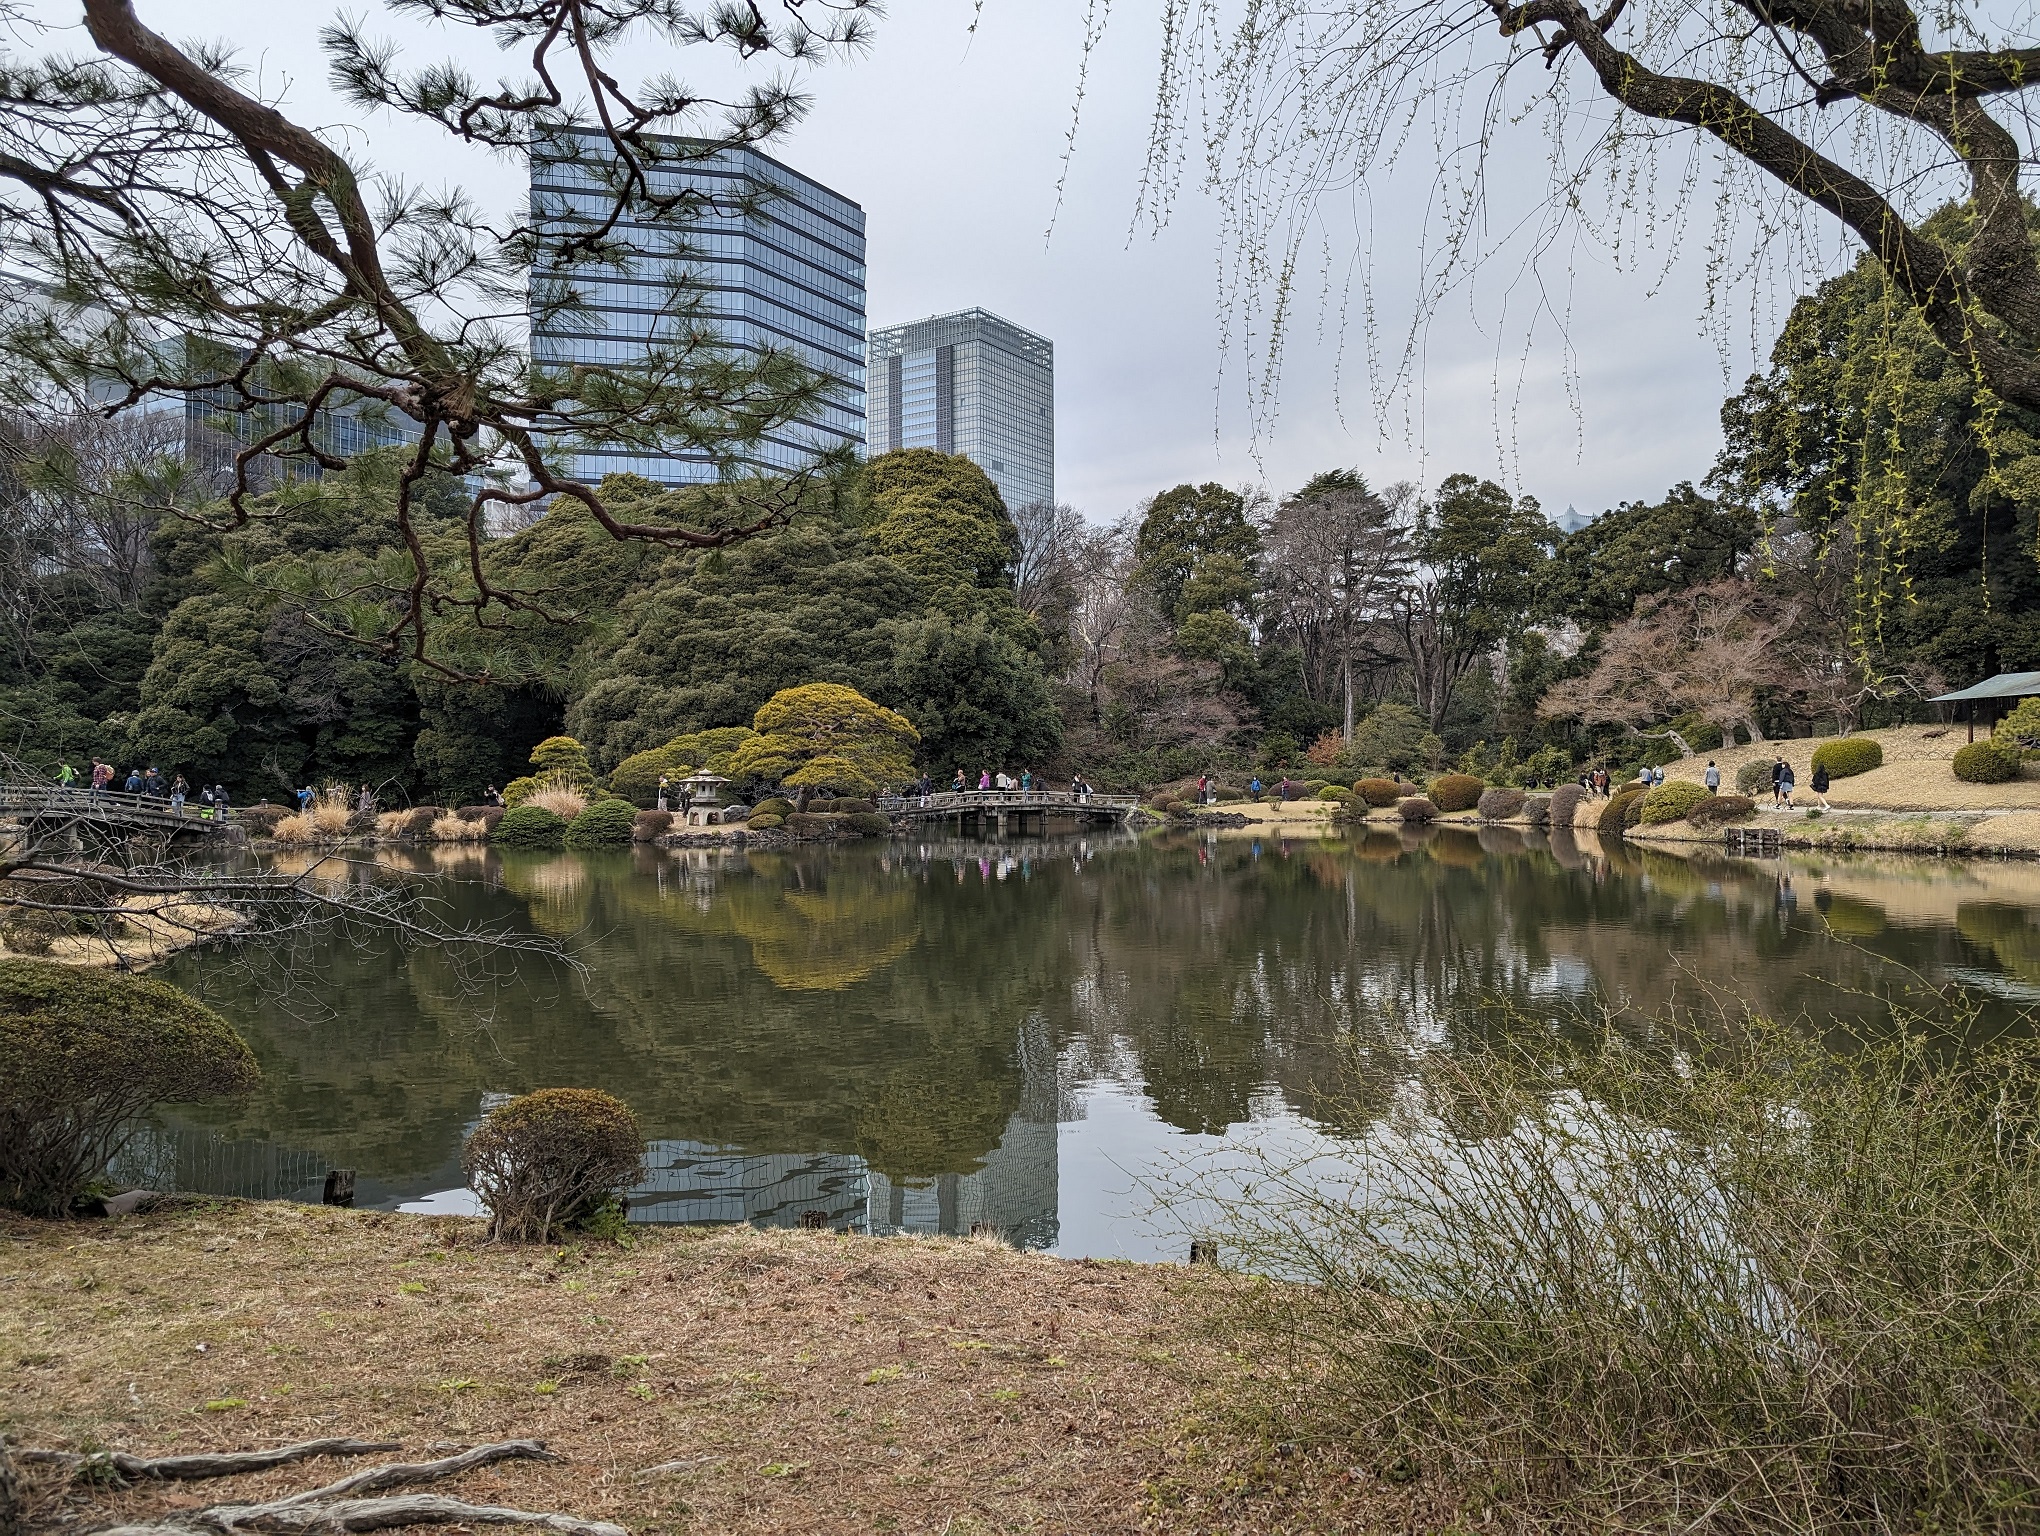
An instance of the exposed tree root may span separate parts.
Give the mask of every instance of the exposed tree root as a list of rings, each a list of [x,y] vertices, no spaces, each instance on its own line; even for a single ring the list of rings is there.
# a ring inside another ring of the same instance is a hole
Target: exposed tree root
[[[565,1536],[629,1536],[622,1526],[559,1514],[475,1504],[440,1495],[422,1494],[376,1497],[385,1490],[434,1482],[481,1466],[512,1459],[557,1460],[539,1440],[515,1440],[477,1446],[433,1462],[389,1464],[356,1472],[322,1487],[262,1503],[219,1505],[170,1513],[153,1522],[109,1528],[101,1536],[314,1536],[330,1536],[428,1524],[514,1525],[536,1527]],[[116,1452],[92,1455],[55,1451],[17,1451],[17,1460],[65,1466],[76,1476],[88,1476],[98,1466],[125,1478],[186,1479],[225,1476],[266,1469],[319,1455],[352,1455],[396,1449],[395,1443],[332,1438],[266,1451],[147,1459]],[[0,1467],[4,1467],[5,1447],[0,1445]]]
[[[74,1475],[91,1479],[110,1471],[125,1480],[197,1480],[245,1474],[320,1456],[350,1456],[400,1450],[401,1442],[334,1438],[304,1442],[272,1450],[184,1455],[160,1458],[143,1458],[120,1451],[88,1453],[23,1448],[14,1453],[21,1464],[52,1464],[69,1468]]]

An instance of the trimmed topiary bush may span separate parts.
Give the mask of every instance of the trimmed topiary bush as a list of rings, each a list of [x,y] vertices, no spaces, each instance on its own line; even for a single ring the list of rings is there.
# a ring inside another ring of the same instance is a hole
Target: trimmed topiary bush
[[[1713,798],[1702,784],[1685,780],[1669,780],[1664,784],[1653,788],[1644,796],[1639,815],[1640,823],[1648,825],[1661,825],[1685,819],[1696,806]]]
[[[777,813],[757,811],[751,815],[746,824],[749,829],[759,831],[778,830],[784,823],[784,816]]]
[[[267,802],[261,802],[234,811],[234,819],[255,835],[264,836],[273,835],[277,824],[295,814],[290,808]]]
[[[404,835],[416,839],[424,839],[431,836],[433,827],[440,817],[449,814],[445,808],[433,806],[418,806],[410,811],[404,827]]]
[[[587,750],[575,737],[562,735],[547,738],[534,747],[528,760],[541,776],[550,773],[561,774],[583,782],[593,777],[592,768]]]
[[[1741,820],[1755,812],[1755,802],[1748,797],[1739,795],[1713,795],[1696,804],[1687,814],[1688,824],[1697,827],[1725,824]]]
[[[583,809],[566,828],[564,842],[567,847],[578,849],[625,845],[632,841],[638,808],[629,801],[612,798],[593,801]]]
[[[1328,785],[1316,792],[1318,799],[1342,805],[1352,802],[1355,798],[1353,791],[1337,785]]]
[[[1966,782],[1988,784],[2008,782],[2018,776],[2020,757],[2016,751],[1993,740],[1986,740],[1965,745],[1957,750],[1953,759],[1953,770],[1957,778]]]
[[[836,830],[837,823],[833,815],[825,813],[807,812],[796,812],[786,818],[784,823],[787,831],[795,836],[816,838],[828,836]]]
[[[1549,818],[1552,826],[1563,828],[1569,831],[1574,827],[1576,813],[1580,804],[1588,798],[1588,791],[1576,782],[1559,786],[1550,797]]]
[[[542,787],[542,781],[539,776],[529,775],[510,780],[501,791],[506,809],[516,809],[527,798]]]
[[[766,814],[783,817],[794,812],[795,806],[791,800],[783,797],[773,796],[760,801],[754,806],[753,815]]]
[[[873,800],[866,798],[849,797],[838,799],[834,808],[838,814],[875,814],[879,808]]]
[[[259,1080],[259,1068],[246,1045],[223,1016],[167,983],[38,961],[0,961],[0,1204],[45,1219],[64,1216],[156,1105],[225,1098],[248,1092]]]
[[[1428,797],[1419,795],[1406,798],[1399,802],[1398,812],[1403,822],[1419,824],[1431,822],[1438,813],[1438,806]]]
[[[1399,797],[1399,786],[1395,781],[1382,777],[1369,777],[1357,781],[1353,788],[1371,807],[1384,808],[1394,805]]]
[[[604,1206],[622,1197],[641,1175],[645,1142],[635,1117],[624,1103],[603,1091],[583,1089],[544,1089],[515,1098],[491,1112],[468,1139],[461,1159],[467,1182],[491,1216],[490,1237],[503,1241],[548,1241],[553,1233],[587,1220]]]
[[[664,776],[675,784],[694,770],[694,766],[679,751],[669,746],[636,753],[623,759],[608,775],[606,783],[610,793],[646,809],[655,805],[659,779]]]
[[[892,831],[891,823],[887,817],[873,810],[849,813],[848,821],[849,829],[863,836],[886,836]]]
[[[1639,787],[1625,787],[1603,804],[1596,820],[1596,830],[1603,834],[1619,834],[1629,823],[1629,812],[1632,807],[1640,808],[1646,792]]]
[[[1772,784],[1772,763],[1764,760],[1755,760],[1739,766],[1735,776],[1735,785],[1738,795],[1752,797],[1769,791]]]
[[[1513,817],[1522,809],[1528,798],[1524,792],[1515,788],[1495,786],[1482,790],[1477,800],[1477,809],[1482,818],[1489,821],[1502,821]]]
[[[1482,779],[1469,774],[1450,773],[1433,780],[1428,788],[1428,797],[1443,814],[1474,809],[1485,786]]]
[[[1222,803],[1234,803],[1245,799],[1245,791],[1235,786],[1227,785],[1220,785],[1212,792],[1215,800]]]
[[[562,847],[568,824],[554,813],[539,806],[521,805],[507,811],[491,833],[491,841],[506,847],[541,849]]]
[[[632,825],[632,840],[639,842],[652,842],[670,830],[675,816],[670,811],[642,810],[636,813]]]
[[[1521,810],[1522,817],[1531,826],[1539,829],[1549,827],[1551,820],[1551,796],[1532,796],[1527,798]]]
[[[1882,746],[1874,740],[1861,737],[1850,737],[1824,743],[1815,749],[1810,764],[1815,770],[1824,766],[1832,780],[1861,774],[1880,767],[1883,762]]]

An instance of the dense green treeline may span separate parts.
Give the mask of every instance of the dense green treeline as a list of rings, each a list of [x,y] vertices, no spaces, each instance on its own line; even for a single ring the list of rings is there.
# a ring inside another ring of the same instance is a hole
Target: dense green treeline
[[[93,758],[226,784],[238,799],[282,797],[302,783],[370,785],[386,803],[466,803],[524,773],[532,745],[563,730],[586,742],[598,771],[700,729],[744,725],[776,691],[814,681],[846,685],[914,722],[926,771],[1081,771],[1101,784],[1145,784],[1209,769],[1430,768],[1455,759],[1496,777],[1559,777],[1585,761],[1661,760],[1688,746],[1923,717],[1926,695],[2002,670],[2040,668],[2040,423],[1981,392],[1867,260],[1796,304],[1764,371],[1723,406],[1726,446],[1711,475],[1560,534],[1533,500],[1471,475],[1449,475],[1428,495],[1332,469],[1284,496],[1208,483],[1167,488],[1111,526],[1059,507],[1011,507],[968,459],[909,449],[816,480],[783,527],[718,549],[615,539],[577,503],[560,499],[530,526],[480,546],[486,606],[467,564],[468,488],[442,476],[413,493],[410,524],[444,591],[425,646],[390,628],[414,568],[396,517],[395,463],[369,454],[338,475],[271,488],[237,521],[191,486],[131,493],[148,445],[91,438],[66,450],[101,467],[55,491],[20,432],[0,446],[0,488],[14,514],[0,533],[0,719],[7,749],[44,771]],[[601,489],[618,515],[651,526],[715,526],[717,494],[615,476]]]

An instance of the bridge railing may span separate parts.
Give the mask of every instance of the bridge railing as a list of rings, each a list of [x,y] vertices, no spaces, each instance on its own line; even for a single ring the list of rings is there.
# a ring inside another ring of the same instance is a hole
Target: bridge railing
[[[1099,793],[1075,794],[1066,791],[996,790],[937,791],[926,795],[894,795],[880,798],[879,809],[890,813],[977,810],[1068,810],[1126,812],[1138,807],[1138,796]]]
[[[189,800],[180,808],[173,808],[168,797],[108,790],[98,791],[49,783],[0,783],[0,813],[12,817],[73,817],[82,819],[139,822],[171,826],[191,825],[196,828],[231,825],[233,810],[217,811]]]

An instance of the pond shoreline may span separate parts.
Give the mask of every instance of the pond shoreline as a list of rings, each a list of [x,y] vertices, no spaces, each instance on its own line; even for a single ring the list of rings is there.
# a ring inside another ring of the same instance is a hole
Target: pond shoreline
[[[222,1451],[341,1434],[425,1443],[540,1437],[561,1460],[503,1465],[455,1494],[620,1523],[635,1533],[682,1529],[826,1532],[884,1529],[1281,1532],[1323,1526],[1438,1529],[1454,1511],[1436,1488],[1382,1481],[1366,1446],[1278,1442],[1280,1420],[1306,1385],[1233,1352],[1208,1320],[1227,1280],[1219,1270],[1051,1258],[980,1239],[870,1238],[781,1230],[633,1230],[628,1244],[491,1245],[480,1221],[213,1200],[141,1217],[58,1224],[0,1218],[0,1345],[19,1366],[6,1424],[16,1445]],[[157,1519],[192,1496],[173,1482],[94,1491],[25,1465],[30,1529]],[[213,1498],[273,1497],[341,1474],[290,1468],[234,1481]],[[120,1296],[118,1322],[107,1319],[109,1286]]]

